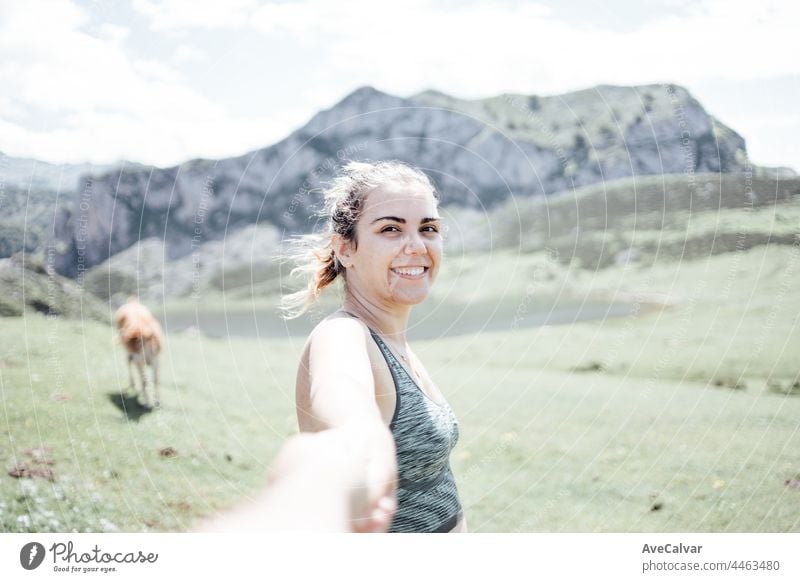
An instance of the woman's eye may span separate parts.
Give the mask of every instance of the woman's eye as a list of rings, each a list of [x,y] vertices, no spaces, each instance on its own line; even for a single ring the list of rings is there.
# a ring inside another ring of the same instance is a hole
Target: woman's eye
[[[380,231],[381,233],[386,232],[401,232],[396,226],[387,226]],[[426,226],[422,228],[422,232],[429,232],[438,233],[439,229],[434,226]]]

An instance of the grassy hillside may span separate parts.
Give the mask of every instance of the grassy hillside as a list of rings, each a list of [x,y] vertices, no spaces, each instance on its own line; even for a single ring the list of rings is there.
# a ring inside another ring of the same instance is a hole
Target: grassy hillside
[[[518,316],[507,329],[414,342],[415,349],[453,406],[461,422],[461,439],[451,459],[471,528],[477,531],[800,531],[798,513],[797,419],[800,412],[798,365],[800,296],[792,292],[800,281],[799,247],[768,245],[697,260],[673,262],[656,269],[629,266],[595,272],[572,269],[540,253],[520,256],[514,253],[485,255],[467,276],[488,281],[475,287],[514,309]],[[103,324],[30,315],[0,320],[0,398],[6,430],[0,442],[0,531],[169,531],[186,529],[199,516],[208,515],[255,490],[280,443],[294,431],[293,382],[301,340],[217,340],[190,334],[170,335],[163,361],[163,409],[146,415],[126,392],[127,378],[121,348],[113,345],[111,329]],[[604,294],[641,302],[642,308],[627,317],[571,325],[525,328],[529,305],[536,293]],[[672,298],[674,306],[653,311],[643,301]],[[471,315],[488,320],[493,312],[485,301]],[[508,272],[529,273],[529,282]]]
[[[109,316],[107,307],[93,294],[84,292],[83,288],[73,280],[62,277],[49,270],[42,258],[23,253],[19,253],[12,257],[0,260],[0,317],[18,316],[26,312],[34,312],[77,319],[94,319],[100,321],[108,321]]]
[[[128,381],[122,347],[113,344],[111,328],[99,323],[47,318],[36,314],[1,321],[0,333],[0,387],[4,429],[0,449],[0,531],[170,531],[188,528],[193,518],[229,504],[257,486],[271,457],[293,424],[293,389],[290,383],[295,371],[277,363],[296,360],[293,346],[217,341],[199,337],[170,337],[163,360],[163,410],[148,415],[127,390]],[[52,482],[41,474],[36,478],[12,478],[14,468],[30,472],[52,471]]]
[[[800,233],[800,178],[779,179],[735,174],[700,174],[689,176],[677,175],[618,180],[584,188],[547,198],[515,198],[489,215],[453,210],[451,249],[456,253],[462,249],[516,248],[525,251],[549,248],[561,262],[592,270],[631,260],[647,265],[663,260],[679,260],[747,249],[767,243],[793,244],[795,234]]]

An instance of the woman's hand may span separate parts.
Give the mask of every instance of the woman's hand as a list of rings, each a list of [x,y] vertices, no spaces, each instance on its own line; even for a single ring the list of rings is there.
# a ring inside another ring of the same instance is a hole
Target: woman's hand
[[[349,483],[350,501],[351,529],[355,532],[385,532],[389,529],[397,507],[396,499],[397,471],[394,442],[386,426],[379,422],[373,422],[331,430],[341,431],[341,438],[346,442],[353,444],[349,457],[361,464],[361,468],[351,465],[350,473],[356,478]]]
[[[204,531],[258,531],[281,530],[369,532],[384,532],[389,529],[396,509],[395,497],[397,474],[393,439],[387,428],[380,422],[368,422],[334,428],[314,433],[301,433],[287,440],[270,468],[268,487],[251,502],[201,526]]]
[[[314,433],[302,433],[292,438],[295,443],[286,446],[276,462],[276,470],[284,471],[290,463],[300,472],[304,463],[309,471],[315,465],[319,487],[330,487],[334,498],[331,502],[336,505],[346,502],[347,530],[355,532],[384,532],[388,530],[396,510],[396,494],[397,472],[394,441],[388,429],[381,421],[368,421],[352,423]]]

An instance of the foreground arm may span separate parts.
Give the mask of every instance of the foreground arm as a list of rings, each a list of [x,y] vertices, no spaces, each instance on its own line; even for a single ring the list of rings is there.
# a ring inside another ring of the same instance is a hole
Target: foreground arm
[[[379,472],[368,473],[363,470],[370,462],[370,452],[363,437],[380,428],[363,426],[328,430],[316,433],[303,433],[290,438],[280,451],[271,468],[267,487],[254,498],[229,512],[200,526],[200,531],[234,531],[243,532],[281,530],[360,532],[387,531],[396,507],[393,496],[381,496],[375,501],[373,491],[382,491],[380,477],[377,484],[370,483],[370,478],[380,476]],[[372,437],[381,438],[379,430]]]
[[[304,398],[298,397],[298,414],[302,433],[288,440],[278,455],[270,471],[270,486],[248,504],[221,518],[207,524],[203,530],[244,530],[295,529],[319,531],[385,531],[390,527],[396,506],[397,467],[393,437],[382,420],[375,399],[374,381],[367,351],[365,335],[358,322],[347,319],[337,319],[320,324],[311,339],[309,360],[310,392]]]

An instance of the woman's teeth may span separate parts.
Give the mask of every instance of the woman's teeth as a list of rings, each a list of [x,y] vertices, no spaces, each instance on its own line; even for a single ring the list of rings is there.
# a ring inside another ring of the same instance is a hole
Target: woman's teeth
[[[395,268],[391,270],[399,275],[414,276],[418,276],[423,274],[425,270],[425,267],[417,267],[413,268]]]

